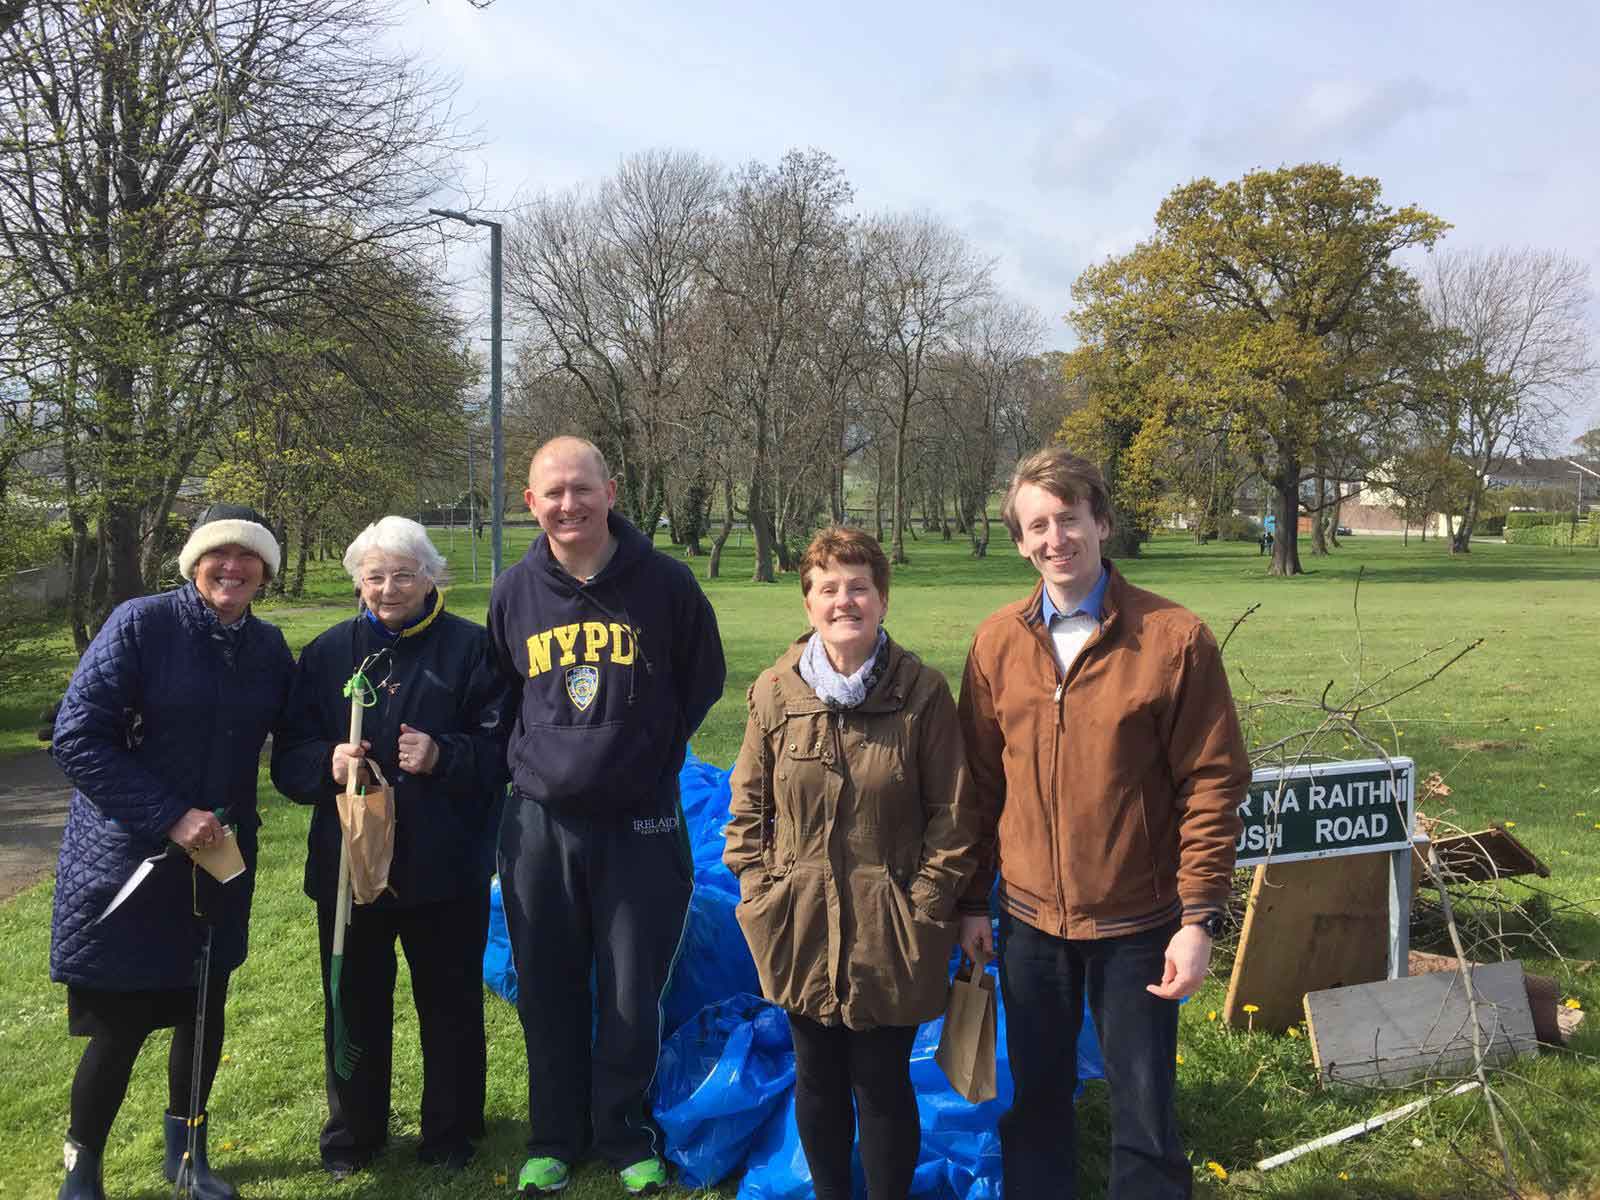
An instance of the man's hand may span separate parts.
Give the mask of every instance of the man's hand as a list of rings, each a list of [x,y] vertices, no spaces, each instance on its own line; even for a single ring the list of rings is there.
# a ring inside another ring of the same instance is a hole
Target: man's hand
[[[962,948],[969,958],[979,967],[995,956],[992,926],[989,915],[964,915],[960,917],[959,934],[959,941]]]
[[[1183,926],[1174,934],[1165,951],[1165,968],[1161,983],[1147,985],[1147,992],[1165,999],[1179,1000],[1194,994],[1204,982],[1211,952],[1212,940],[1201,925],[1193,924]]]

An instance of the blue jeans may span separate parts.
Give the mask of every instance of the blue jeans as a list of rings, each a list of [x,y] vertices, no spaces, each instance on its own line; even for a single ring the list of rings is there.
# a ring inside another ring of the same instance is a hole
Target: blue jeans
[[[999,1121],[1006,1200],[1055,1200],[1076,1195],[1076,1139],[1074,1098],[1077,1082],[1076,1050],[1086,995],[1096,1026],[1110,1089],[1111,1147],[1107,1200],[1187,1200],[1192,1191],[1192,1172],[1179,1140],[1174,1101],[1178,1003],[1153,996],[1144,989],[1162,978],[1165,949],[1178,924],[1118,938],[1067,940],[1051,937],[1002,912],[1000,977],[1007,1025],[1007,1046],[1015,1088],[1013,1106]]]

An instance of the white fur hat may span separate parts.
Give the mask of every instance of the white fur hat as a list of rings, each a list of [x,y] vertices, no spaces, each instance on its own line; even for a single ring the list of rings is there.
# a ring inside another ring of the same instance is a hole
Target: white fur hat
[[[279,544],[262,517],[254,510],[246,506],[218,503],[210,506],[202,513],[180,553],[179,560],[180,572],[187,579],[193,580],[197,562],[207,552],[229,544],[237,544],[253,552],[263,560],[267,580],[273,578],[279,571],[281,556]]]

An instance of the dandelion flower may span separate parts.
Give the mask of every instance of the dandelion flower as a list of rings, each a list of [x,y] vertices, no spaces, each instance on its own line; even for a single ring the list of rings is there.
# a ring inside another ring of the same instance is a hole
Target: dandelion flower
[[[1288,1036],[1291,1038],[1298,1039],[1301,1035],[1299,1029],[1291,1026],[1287,1031]]]
[[[1177,1065],[1182,1065],[1184,1061],[1182,1054],[1180,1053],[1175,1055],[1175,1061]]]
[[[1564,999],[1563,1003],[1566,1008],[1573,1010],[1581,1010],[1582,1004],[1576,997]]]
[[[1537,724],[1533,727],[1535,731],[1543,731],[1545,726]]]
[[[1227,1181],[1229,1172],[1216,1161],[1207,1161],[1206,1168],[1220,1181]]]
[[[1260,1011],[1259,1006],[1254,1004],[1247,1003],[1243,1007],[1243,1011],[1248,1014],[1253,1014]]]
[[[1208,1022],[1213,1022],[1217,1019],[1218,1015],[1216,1010],[1208,1010],[1206,1018]]]
[[[1506,829],[1511,829],[1516,826],[1516,822],[1508,820],[1503,823]]]
[[[236,1142],[232,1140],[223,1140],[220,1145],[220,1149],[227,1151],[233,1151],[236,1147]]]
[[[1340,1181],[1349,1181],[1349,1176],[1348,1172],[1340,1171],[1337,1176]]]

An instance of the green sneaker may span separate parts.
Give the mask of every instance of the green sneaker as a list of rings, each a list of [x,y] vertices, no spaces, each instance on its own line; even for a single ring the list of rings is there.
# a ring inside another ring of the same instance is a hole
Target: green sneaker
[[[567,1164],[553,1157],[537,1157],[528,1159],[521,1170],[518,1179],[518,1190],[524,1196],[531,1196],[556,1193],[565,1188],[571,1179]]]
[[[669,1184],[666,1166],[661,1158],[653,1156],[623,1169],[618,1173],[624,1189],[631,1195],[650,1195],[663,1189]]]

